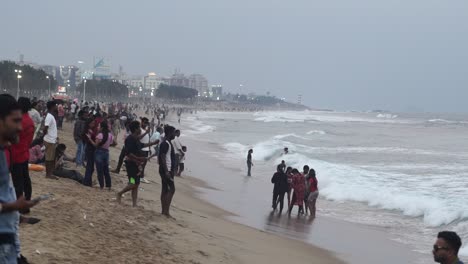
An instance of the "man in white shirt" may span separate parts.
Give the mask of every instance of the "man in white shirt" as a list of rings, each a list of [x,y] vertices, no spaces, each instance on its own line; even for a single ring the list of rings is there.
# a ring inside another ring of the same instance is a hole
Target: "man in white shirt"
[[[149,124],[149,119],[145,117],[141,118],[141,135],[143,135],[144,136],[140,139],[140,143],[145,144],[151,143],[150,142],[150,136],[148,132],[147,131]],[[144,183],[151,183],[146,179],[144,178],[145,174],[145,169],[147,161],[142,164],[142,170],[140,178],[140,181]],[[145,147],[141,149],[142,155],[144,157],[148,157],[149,155],[150,147]]]
[[[41,116],[38,110],[39,106],[38,102],[33,102],[32,104],[32,108],[28,113],[33,121],[35,126],[35,132],[33,138],[34,140],[41,126],[42,120]]]
[[[73,102],[70,107],[70,111],[71,115],[70,118],[73,122],[74,121],[77,108],[76,102]]]
[[[179,162],[182,157],[184,154],[183,150],[182,149],[182,145],[179,138],[181,134],[180,130],[176,130],[175,133],[175,137],[171,142],[174,148],[175,156],[175,163],[174,165],[175,171],[173,171],[175,176],[180,176],[178,172],[179,172]]]
[[[45,155],[46,174],[46,178],[53,179],[57,179],[57,177],[53,176],[52,173],[55,168],[55,152],[58,136],[57,126],[55,118],[52,113],[54,113],[57,109],[57,104],[53,101],[48,101],[47,104],[48,113],[47,114],[44,123],[44,132],[43,130],[44,138],[44,144],[46,148]]]

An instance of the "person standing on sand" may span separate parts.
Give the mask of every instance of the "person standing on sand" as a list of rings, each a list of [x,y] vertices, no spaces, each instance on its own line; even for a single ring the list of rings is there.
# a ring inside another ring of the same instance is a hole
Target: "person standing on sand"
[[[84,157],[85,153],[85,143],[82,138],[83,133],[84,134],[86,122],[85,120],[86,118],[85,112],[81,109],[78,113],[78,119],[75,123],[74,126],[73,135],[75,142],[77,146],[76,157],[76,166],[83,166]]]
[[[303,168],[303,172],[302,175],[304,175],[305,181],[305,187],[304,201],[305,213],[307,216],[308,212],[308,194],[309,196],[308,180],[310,167],[307,165],[306,164]]]
[[[96,147],[95,156],[95,161],[97,173],[98,180],[101,190],[105,187],[111,190],[111,179],[109,171],[109,148],[113,140],[113,136],[110,132],[108,126],[108,121],[102,121],[99,126],[99,133],[96,137],[95,141],[90,138],[89,137],[89,141]]]
[[[438,233],[437,239],[432,251],[435,262],[443,264],[463,264],[463,262],[459,260],[458,255],[459,249],[461,248],[462,244],[460,237],[455,232],[447,231],[443,231]]]
[[[20,263],[26,260],[21,254],[19,235],[18,231],[20,218],[18,211],[26,211],[38,203],[33,201],[27,201],[23,195],[16,200],[15,190],[12,185],[5,153],[5,147],[18,142],[18,134],[22,130],[21,125],[22,119],[21,108],[13,97],[6,94],[0,95],[0,235],[1,239],[0,248],[0,259],[1,263]]]
[[[162,188],[161,193],[161,200],[162,214],[168,217],[171,217],[170,212],[170,208],[173,197],[175,193],[174,172],[173,168],[175,159],[175,152],[171,142],[175,137],[175,128],[171,126],[166,126],[164,130],[165,134],[165,141],[160,144],[158,157],[159,167],[159,173],[161,177],[161,184]]]
[[[182,148],[183,146],[180,141],[180,137],[181,133],[180,130],[175,130],[175,136],[173,140],[171,141],[173,148],[174,146],[175,158],[173,166],[176,169],[173,171],[175,176],[180,176],[179,173],[179,163],[182,158],[185,154]]]
[[[91,118],[86,121],[86,123],[83,136],[82,137],[86,145],[85,147],[86,165],[85,175],[83,183],[85,186],[92,187],[93,185],[92,176],[94,172],[95,162],[95,152],[96,148],[91,142],[95,140],[96,134],[96,119]]]
[[[279,214],[281,214],[283,209],[284,201],[284,196],[285,194],[288,190],[289,185],[288,183],[288,179],[286,175],[283,171],[281,165],[277,165],[277,171],[273,176],[271,180],[271,181],[274,185],[273,194],[272,207],[275,212],[277,208],[277,204],[280,203],[280,210]]]
[[[251,148],[248,152],[247,159],[247,170],[248,168],[247,176],[251,176],[251,170],[252,166],[254,166],[253,162],[252,161],[253,148],[252,150]]]
[[[150,134],[149,136],[150,131],[149,122],[148,118],[144,117],[142,118],[141,119],[141,131],[140,142],[145,145],[146,144],[147,146],[150,141]],[[148,162],[144,162],[141,166],[142,166],[141,176],[140,177],[142,182],[147,184],[151,183],[143,177],[145,177],[145,173],[146,163]],[[142,153],[143,157],[148,158],[150,152],[150,148],[148,147],[143,147],[141,151],[142,151]]]
[[[287,167],[285,174],[286,174],[288,182],[287,198],[288,202],[288,211],[291,204],[291,199],[292,181],[292,167]]]
[[[44,128],[43,132],[44,138],[44,144],[46,149],[45,156],[46,178],[53,179],[59,179],[52,175],[53,171],[55,167],[55,153],[58,136],[57,125],[55,118],[53,114],[56,110],[57,106],[54,101],[50,101],[46,103],[48,112],[45,119],[44,124]]]
[[[293,196],[290,207],[289,208],[289,215],[290,215],[295,204],[299,207],[298,214],[303,214],[304,212],[303,206],[304,202],[305,188],[305,180],[304,175],[301,174],[297,169],[293,169],[292,174],[292,187],[294,190]]]
[[[314,218],[316,215],[316,202],[319,195],[318,186],[318,181],[316,177],[316,173],[314,169],[310,169],[310,170],[307,177],[307,182],[308,196],[306,196],[306,201],[307,199],[306,206],[309,208],[311,217]]]
[[[13,182],[16,192],[16,197],[18,198],[24,195],[27,200],[31,200],[32,190],[31,178],[30,178],[28,165],[29,161],[29,148],[32,143],[35,129],[33,120],[29,116],[28,112],[31,108],[31,103],[29,98],[21,97],[18,100],[18,104],[20,105],[22,113],[22,130],[19,134],[19,143],[11,145],[11,164],[12,162],[11,170]],[[30,211],[25,211],[23,213],[27,213]]]
[[[157,144],[157,142],[151,142],[147,144],[141,144],[140,139],[141,129],[139,121],[132,121],[128,126],[131,134],[126,138],[125,142],[125,146],[126,158],[125,163],[129,182],[127,186],[119,192],[117,194],[117,202],[120,203],[122,195],[127,192],[131,191],[132,195],[132,203],[133,207],[137,207],[138,191],[140,182],[141,170],[141,165],[146,162],[148,158],[142,156],[142,148]]]

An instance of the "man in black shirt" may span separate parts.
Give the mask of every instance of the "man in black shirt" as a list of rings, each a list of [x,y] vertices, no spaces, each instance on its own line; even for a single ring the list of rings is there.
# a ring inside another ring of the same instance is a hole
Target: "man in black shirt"
[[[143,156],[141,149],[144,147],[148,147],[154,145],[158,143],[158,141],[145,144],[140,142],[140,133],[141,135],[140,123],[137,121],[132,121],[129,125],[129,129],[131,134],[126,138],[124,147],[126,152],[126,158],[125,163],[127,171],[129,182],[127,186],[119,192],[117,194],[117,202],[120,203],[122,195],[130,190],[132,193],[132,198],[133,206],[136,207],[137,205],[138,190],[140,182],[140,178],[142,171],[142,164],[147,161],[148,158]]]
[[[175,128],[171,126],[166,126],[164,130],[165,134],[165,140],[160,144],[158,157],[159,165],[159,171],[161,178],[161,184],[162,188],[161,193],[161,198],[162,214],[168,217],[172,217],[169,212],[171,203],[175,192],[174,178],[175,166],[176,165],[175,158],[175,152],[171,142],[175,137]]]
[[[252,155],[253,151],[251,148],[248,152],[247,161],[248,173],[247,173],[248,175],[246,176],[251,176],[251,167],[253,166],[252,159]]]
[[[289,185],[287,176],[283,171],[281,165],[277,165],[277,171],[273,176],[271,180],[271,181],[274,185],[273,194],[272,207],[275,212],[277,207],[278,201],[280,204],[280,210],[279,214],[281,214],[283,209],[284,200],[284,196],[287,191],[288,191]]]

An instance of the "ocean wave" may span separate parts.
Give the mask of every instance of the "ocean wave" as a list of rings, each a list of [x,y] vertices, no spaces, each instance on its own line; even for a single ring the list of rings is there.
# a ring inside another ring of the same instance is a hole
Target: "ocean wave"
[[[310,140],[310,139],[297,135],[293,133],[289,133],[291,134],[278,135],[273,137],[273,139],[282,139],[286,138],[291,137],[297,138],[305,140]]]
[[[285,111],[281,112],[258,112],[254,114],[254,121],[267,122],[329,122],[333,123],[350,122],[384,123],[408,123],[411,121],[400,119],[398,119],[396,115],[391,115],[391,118],[381,118],[386,116],[385,115],[378,117],[372,116],[369,114],[358,113],[330,112],[308,111]]]
[[[444,124],[461,125],[467,125],[468,123],[468,121],[459,121],[455,120],[437,119],[431,119],[427,120],[428,123],[437,124]]]
[[[186,121],[190,129],[186,131],[185,132],[189,134],[202,134],[215,131],[216,127],[214,126],[209,125],[205,124],[199,120],[195,117],[192,116],[187,118]]]
[[[369,171],[350,166],[334,164],[318,160],[313,160],[299,153],[293,153],[279,158],[274,162],[279,163],[281,158],[286,160],[287,165],[299,168],[306,164],[315,169],[318,174],[320,191],[327,199],[335,201],[352,201],[365,203],[372,207],[389,210],[398,210],[407,216],[416,217],[421,217],[426,225],[434,227],[450,224],[454,221],[468,219],[468,208],[464,201],[463,197],[455,197],[457,183],[446,179],[432,180],[420,178],[416,179],[411,175]],[[437,191],[444,188],[441,184],[455,193],[452,198]]]
[[[325,135],[326,133],[325,131],[319,130],[312,130],[308,132],[307,131],[307,135],[317,134],[320,135]]]
[[[393,119],[398,117],[398,115],[394,115],[389,113],[381,113],[376,116],[378,118],[382,118]]]

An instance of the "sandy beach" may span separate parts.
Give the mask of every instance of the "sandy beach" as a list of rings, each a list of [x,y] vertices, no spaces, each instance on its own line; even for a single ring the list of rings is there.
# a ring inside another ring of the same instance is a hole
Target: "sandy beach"
[[[117,205],[114,192],[126,184],[127,178],[124,170],[120,174],[112,174],[113,191],[102,191],[97,188],[88,188],[68,179],[52,180],[45,179],[45,173],[32,172],[33,190],[33,197],[46,193],[54,193],[53,199],[45,201],[33,208],[31,215],[42,219],[40,223],[28,226],[23,224],[20,228],[23,254],[33,263],[283,263],[343,263],[332,253],[302,242],[274,235],[226,220],[228,213],[197,198],[196,187],[210,188],[204,182],[190,177],[176,178],[176,193],[173,204],[173,215],[176,219],[168,219],[159,213],[160,178],[157,172],[157,163],[154,158],[147,166],[147,177],[151,184],[141,184],[139,208],[131,208],[129,195],[123,198],[123,204]],[[70,133],[73,124],[65,123],[63,131],[59,132],[60,141],[68,146],[67,153],[73,155],[76,149]],[[111,166],[114,167],[120,151],[120,146],[111,149]],[[69,164],[73,169],[75,164]]]

